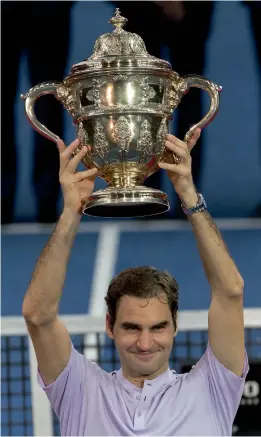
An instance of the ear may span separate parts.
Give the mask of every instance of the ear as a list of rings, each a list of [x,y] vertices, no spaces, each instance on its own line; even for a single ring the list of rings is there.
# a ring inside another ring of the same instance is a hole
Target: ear
[[[178,331],[178,318],[176,315],[176,329],[174,333],[174,339],[177,335]]]
[[[106,315],[106,332],[108,336],[110,339],[114,339],[113,333],[111,329],[110,318],[108,312]]]

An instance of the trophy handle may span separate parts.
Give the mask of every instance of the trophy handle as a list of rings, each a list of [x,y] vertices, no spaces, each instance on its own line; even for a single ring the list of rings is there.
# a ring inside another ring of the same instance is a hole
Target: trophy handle
[[[181,91],[186,95],[190,88],[194,87],[206,90],[210,97],[210,106],[208,111],[204,117],[197,123],[192,126],[185,135],[184,140],[186,142],[188,142],[193,134],[197,128],[201,128],[201,129],[205,127],[214,119],[217,114],[219,107],[220,100],[219,98],[219,94],[222,90],[222,87],[211,81],[201,76],[195,75],[186,75],[181,77]]]
[[[36,131],[48,139],[56,143],[60,138],[41,123],[36,117],[34,109],[35,103],[37,99],[43,95],[49,94],[53,94],[57,100],[61,100],[61,97],[66,94],[66,89],[61,82],[43,82],[33,87],[26,93],[21,95],[21,97],[25,102],[25,108],[26,114],[31,124]]]

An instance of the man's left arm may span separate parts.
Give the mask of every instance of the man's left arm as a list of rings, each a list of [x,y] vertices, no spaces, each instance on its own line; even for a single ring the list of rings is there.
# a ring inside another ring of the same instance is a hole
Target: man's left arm
[[[243,292],[244,282],[226,247],[221,235],[209,213],[205,211],[195,213],[188,216],[194,232],[205,273],[211,288],[211,303],[209,313],[209,343],[212,351],[217,359],[227,368],[237,375],[242,376],[245,358],[243,308]],[[167,170],[170,179],[181,201],[185,208],[192,208],[198,203],[198,196],[193,181],[191,171],[191,158],[190,153],[200,135],[200,131],[198,128],[188,145],[170,134],[167,138],[166,146],[171,151],[182,161],[178,164],[159,163],[160,167]]]
[[[242,278],[226,247],[221,235],[216,225],[212,219],[209,213],[205,211],[193,214],[188,217],[193,228],[205,273],[211,288],[211,301],[208,318],[209,318],[209,343],[213,353],[220,362],[227,368],[240,377],[243,372],[245,357],[244,334],[243,303],[243,293],[244,283]],[[190,198],[185,196],[181,200],[187,207],[194,206],[192,203],[193,199],[192,194]]]

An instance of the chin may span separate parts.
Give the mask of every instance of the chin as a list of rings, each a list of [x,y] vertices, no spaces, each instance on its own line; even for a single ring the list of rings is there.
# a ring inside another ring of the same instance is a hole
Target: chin
[[[158,372],[162,366],[158,365],[160,366],[153,365],[149,365],[146,363],[142,364],[140,364],[135,366],[136,371],[142,376],[149,376],[153,374]]]

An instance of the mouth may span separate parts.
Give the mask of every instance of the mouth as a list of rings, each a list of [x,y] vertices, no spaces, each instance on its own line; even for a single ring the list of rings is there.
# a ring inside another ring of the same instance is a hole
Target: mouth
[[[156,352],[152,353],[139,353],[135,354],[139,360],[144,361],[148,361],[152,359],[156,354]]]

